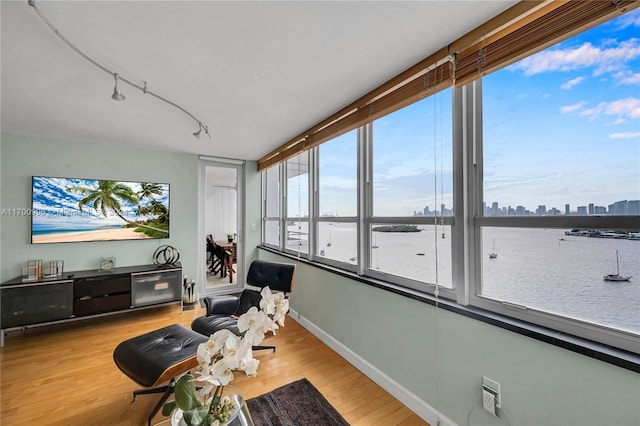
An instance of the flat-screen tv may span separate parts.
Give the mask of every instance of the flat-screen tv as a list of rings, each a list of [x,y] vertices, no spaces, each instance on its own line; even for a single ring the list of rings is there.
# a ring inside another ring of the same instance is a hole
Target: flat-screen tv
[[[163,183],[138,182],[32,176],[32,216],[31,239],[32,244],[49,243],[153,239],[169,237],[169,184]]]

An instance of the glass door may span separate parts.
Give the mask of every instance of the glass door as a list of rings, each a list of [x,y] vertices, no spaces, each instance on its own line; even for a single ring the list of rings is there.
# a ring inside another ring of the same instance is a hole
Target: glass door
[[[221,160],[200,160],[200,231],[203,250],[200,253],[198,288],[201,294],[229,293],[243,286],[242,237],[242,189],[243,163],[239,161]]]

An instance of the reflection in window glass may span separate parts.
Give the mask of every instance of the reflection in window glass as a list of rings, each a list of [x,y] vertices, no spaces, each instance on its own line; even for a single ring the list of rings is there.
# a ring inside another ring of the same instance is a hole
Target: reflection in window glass
[[[385,216],[406,217],[425,214],[432,216],[434,211],[448,210],[449,214],[453,208],[452,185],[452,93],[450,88],[377,120],[373,124],[373,216]]]
[[[426,283],[435,284],[437,279],[438,285],[452,289],[451,248],[451,226],[446,226],[424,225],[374,224],[371,228],[371,260],[370,269]],[[438,262],[436,267],[436,250]]]
[[[357,264],[357,223],[318,222],[318,245],[317,254],[321,257],[347,263]]]
[[[640,294],[635,283],[627,282],[612,283],[603,279],[605,274],[617,273],[616,250],[619,254],[619,271],[621,275],[640,276],[640,243],[622,238],[597,238],[584,233],[561,229],[546,229],[485,227],[482,234],[483,242],[482,273],[482,295],[494,299],[597,323],[640,332],[640,316],[637,311],[640,306]],[[496,253],[496,257],[490,258],[489,253]]]
[[[319,146],[319,217],[334,216],[357,216],[357,130],[352,131]]]

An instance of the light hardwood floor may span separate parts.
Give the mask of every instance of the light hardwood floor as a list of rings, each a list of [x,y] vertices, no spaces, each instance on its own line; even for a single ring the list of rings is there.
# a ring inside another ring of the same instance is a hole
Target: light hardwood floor
[[[159,395],[142,395],[131,404],[132,391],[140,387],[115,366],[112,355],[117,344],[124,340],[173,323],[181,323],[189,328],[191,320],[204,313],[199,309],[181,313],[178,305],[168,306],[30,329],[25,332],[14,331],[7,334],[4,347],[0,349],[1,378],[0,397],[1,401],[0,422],[3,426],[35,424],[54,425],[145,425],[148,414],[158,399]],[[292,319],[287,317],[286,326],[267,342],[277,344],[277,352],[259,351],[256,356],[261,362],[257,377],[247,377],[238,372],[233,383],[242,389],[245,398],[251,398],[293,381],[306,377],[344,417],[351,425],[427,425],[422,420]],[[154,418],[154,424],[162,423],[166,418],[159,414]]]

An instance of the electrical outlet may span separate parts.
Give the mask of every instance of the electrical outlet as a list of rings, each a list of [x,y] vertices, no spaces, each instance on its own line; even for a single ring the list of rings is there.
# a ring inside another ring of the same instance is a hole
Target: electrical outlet
[[[482,395],[483,399],[483,409],[492,415],[497,417],[496,410],[495,402],[495,398],[494,394],[484,388],[483,389]]]
[[[484,376],[482,378],[482,385],[483,389],[486,389],[493,393],[495,398],[495,405],[497,408],[501,408],[502,398],[500,384],[494,380]]]

